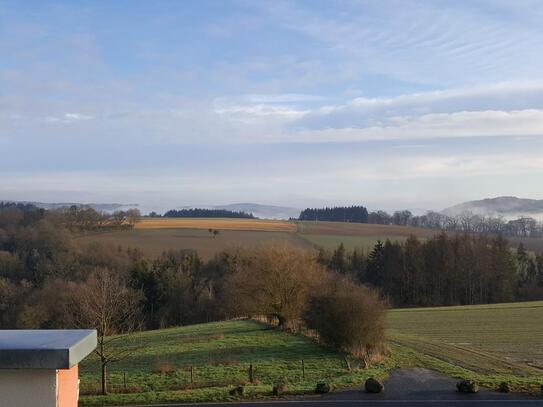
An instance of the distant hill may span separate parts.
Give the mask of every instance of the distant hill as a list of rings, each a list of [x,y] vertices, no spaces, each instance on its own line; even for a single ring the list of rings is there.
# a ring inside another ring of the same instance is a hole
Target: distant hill
[[[234,204],[218,205],[200,206],[201,208],[216,209],[222,209],[237,212],[243,212],[253,214],[255,217],[263,219],[270,219],[285,220],[291,218],[297,218],[299,215],[301,210],[297,208],[267,205],[252,203],[232,203]],[[196,207],[190,206],[184,206],[179,209],[190,209]]]
[[[463,203],[444,209],[442,213],[449,216],[457,216],[464,212],[469,211],[475,214],[484,215],[502,216],[507,219],[515,219],[522,216],[527,216],[543,220],[543,200],[525,199],[509,196],[499,197],[473,201]]]
[[[255,217],[269,219],[288,219],[292,217],[298,217],[300,213],[300,209],[297,208],[258,204],[254,203],[235,203],[233,204],[214,206],[215,209],[223,209],[235,211],[240,211],[248,213],[252,213]]]
[[[76,202],[68,203],[49,203],[30,201],[19,201],[3,200],[3,202],[12,202],[26,204],[30,204],[36,206],[36,207],[50,210],[55,209],[68,208],[72,206],[85,207],[89,207],[97,211],[104,212],[112,212],[120,210],[125,210],[138,207],[138,204],[131,204],[109,203],[74,203]]]

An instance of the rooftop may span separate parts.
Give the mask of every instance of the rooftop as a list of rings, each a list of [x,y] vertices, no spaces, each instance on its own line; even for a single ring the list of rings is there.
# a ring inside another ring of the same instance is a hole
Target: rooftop
[[[67,369],[77,364],[96,348],[97,340],[97,334],[95,330],[0,330],[0,369]]]

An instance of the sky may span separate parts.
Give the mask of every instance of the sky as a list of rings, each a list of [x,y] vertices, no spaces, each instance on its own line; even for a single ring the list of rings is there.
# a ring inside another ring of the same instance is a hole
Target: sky
[[[221,0],[149,1],[0,1],[0,200],[26,200],[48,202],[104,202],[141,203],[142,207],[163,210],[171,207],[251,202],[299,207],[363,203],[371,209],[440,209],[464,201],[504,195],[543,199],[543,3],[539,0],[413,1],[409,0],[343,1]]]

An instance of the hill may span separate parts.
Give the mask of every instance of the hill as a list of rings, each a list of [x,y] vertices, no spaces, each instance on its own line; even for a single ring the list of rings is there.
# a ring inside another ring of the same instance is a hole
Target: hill
[[[110,213],[116,211],[136,208],[140,205],[136,204],[106,203],[88,203],[66,202],[50,202],[50,203],[31,201],[13,201],[5,200],[2,202],[10,202],[33,205],[37,207],[50,210],[66,208],[69,208],[73,206],[91,208],[99,212],[106,212]]]
[[[509,196],[498,197],[480,200],[471,201],[463,203],[444,209],[442,213],[448,216],[457,216],[465,212],[471,212],[475,214],[487,216],[489,215],[496,216],[502,216],[507,219],[515,219],[519,217],[526,216],[532,217],[543,221],[543,200],[529,199],[525,199]]]
[[[246,384],[246,398],[270,397],[273,384],[286,380],[290,394],[312,393],[318,381],[325,380],[338,389],[362,383],[370,376],[382,377],[394,366],[389,362],[363,370],[348,370],[342,354],[320,346],[310,339],[303,336],[285,332],[254,321],[241,320],[205,324],[143,332],[123,340],[121,351],[132,348],[137,349],[127,358],[110,366],[110,389],[115,393],[105,397],[90,395],[99,389],[100,373],[99,365],[95,354],[81,364],[81,405],[138,404],[164,402],[189,402],[236,399],[228,395],[228,390],[237,384]],[[251,364],[254,370],[255,383],[250,385],[247,370]],[[191,366],[194,378],[191,383]]]
[[[363,383],[370,376],[385,377],[390,370],[399,367],[426,367],[457,378],[473,379],[490,388],[496,388],[501,381],[509,381],[515,391],[539,392],[543,367],[543,302],[536,302],[390,310],[387,316],[387,331],[391,352],[385,360],[366,369],[347,369],[345,355],[320,346],[313,340],[298,334],[284,332],[258,322],[247,320],[218,322],[143,332],[124,338],[118,349],[121,353],[131,349],[128,357],[109,366],[111,395],[95,396],[99,389],[100,371],[96,355],[91,356],[81,364],[81,406],[102,405],[235,400],[227,392],[235,384],[245,384],[247,398],[270,398],[272,384],[286,380],[290,394],[312,393],[316,382],[326,379],[335,390]],[[251,384],[248,377],[248,367],[253,366],[255,381]]]

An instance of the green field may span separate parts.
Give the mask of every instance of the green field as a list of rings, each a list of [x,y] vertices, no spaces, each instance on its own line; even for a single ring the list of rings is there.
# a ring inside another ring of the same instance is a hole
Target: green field
[[[128,358],[110,366],[110,388],[113,393],[105,397],[95,395],[99,389],[99,366],[94,355],[85,360],[81,367],[81,405],[124,404],[234,400],[227,392],[235,384],[246,384],[246,398],[270,398],[273,384],[282,381],[288,383],[289,394],[312,393],[317,382],[321,380],[328,381],[336,390],[362,384],[368,376],[385,377],[391,369],[402,367],[426,367],[457,378],[473,379],[490,388],[496,388],[501,381],[509,381],[514,391],[538,393],[543,380],[543,302],[454,307],[424,308],[390,310],[387,316],[387,331],[390,353],[381,363],[368,369],[347,370],[343,354],[321,347],[313,340],[300,335],[283,332],[258,322],[243,320],[213,323],[138,333],[122,342],[122,348],[135,348],[134,353]],[[249,384],[248,371],[250,363],[254,366],[256,382]],[[190,367],[193,366],[193,383],[190,378]],[[302,376],[302,359],[305,367],[305,377]]]
[[[185,327],[143,332],[123,340],[123,348],[135,347],[135,353],[129,358],[112,365],[110,371],[110,387],[114,393],[105,397],[89,395],[99,389],[99,366],[94,355],[86,359],[81,366],[81,405],[122,404],[179,401],[194,401],[227,400],[233,399],[227,392],[235,384],[248,384],[248,368],[251,363],[255,370],[256,383],[245,388],[249,398],[270,397],[273,384],[282,381],[288,382],[289,393],[311,393],[319,380],[327,380],[334,388],[342,388],[362,383],[368,376],[384,377],[393,366],[391,360],[367,370],[347,371],[344,355],[322,347],[304,336],[286,333],[257,322],[243,320],[195,325]],[[194,372],[192,385],[190,379],[190,366]],[[302,375],[302,359],[305,367],[305,379]],[[128,384],[124,387],[124,374]],[[172,371],[160,373],[159,369]]]
[[[536,392],[543,383],[543,302],[528,302],[522,303],[430,308],[402,309],[389,311],[387,318],[389,341],[400,347],[403,353],[415,352],[425,356],[427,367],[433,367],[446,373],[458,376],[470,376],[492,387],[504,380],[511,381],[517,389]]]
[[[384,243],[388,239],[394,242],[404,242],[408,237],[391,236],[352,236],[330,235],[308,234],[303,234],[299,236],[316,246],[332,250],[337,248],[341,244],[343,244],[346,250],[362,249],[367,252],[371,250],[379,240]]]

